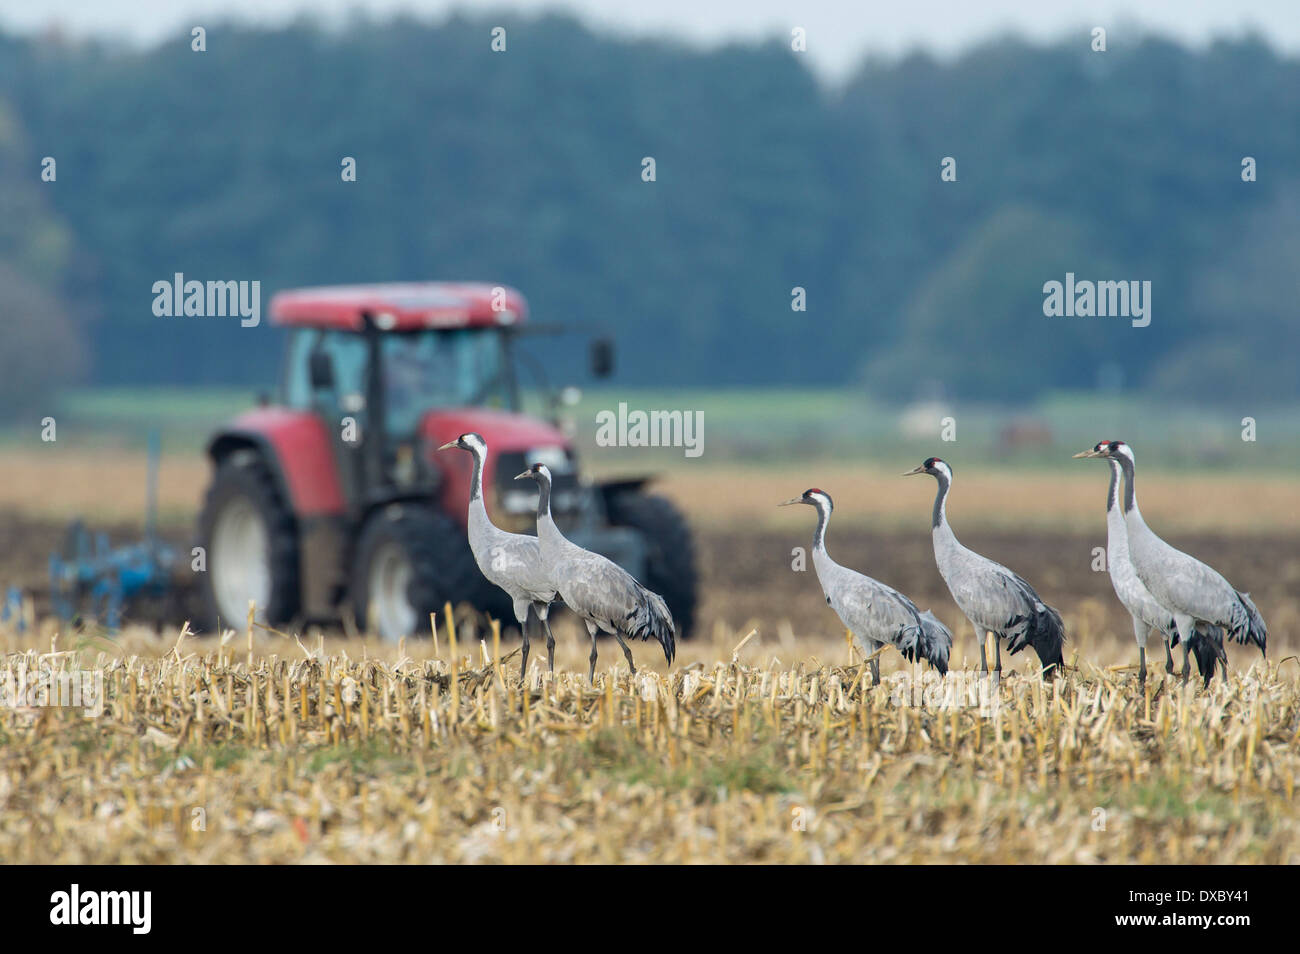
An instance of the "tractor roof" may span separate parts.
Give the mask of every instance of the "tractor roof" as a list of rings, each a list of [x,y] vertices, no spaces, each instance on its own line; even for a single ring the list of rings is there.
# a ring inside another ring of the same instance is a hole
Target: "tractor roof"
[[[380,330],[407,331],[428,328],[453,328],[515,325],[526,319],[527,305],[522,295],[511,287],[485,283],[415,282],[315,287],[283,291],[273,297],[270,308],[272,318],[277,324],[361,331],[363,314],[371,314]]]

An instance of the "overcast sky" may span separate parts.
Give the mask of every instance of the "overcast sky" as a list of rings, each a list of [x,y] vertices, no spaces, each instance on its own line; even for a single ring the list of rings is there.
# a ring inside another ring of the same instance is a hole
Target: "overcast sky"
[[[442,19],[451,10],[519,11],[570,10],[590,23],[637,35],[671,35],[702,44],[788,35],[793,25],[805,28],[812,65],[828,79],[842,79],[866,51],[896,54],[920,45],[943,55],[1008,28],[1032,39],[1054,39],[1071,30],[1107,27],[1110,48],[1116,48],[1137,24],[1196,45],[1218,35],[1238,35],[1251,28],[1282,50],[1300,53],[1300,0],[947,0],[838,0],[508,0],[499,3],[465,0],[277,0],[0,0],[0,28],[29,32],[57,25],[75,35],[114,36],[148,44],[185,26],[200,25],[231,14],[260,23],[279,23],[307,9],[328,21],[342,22],[349,10],[358,9],[381,15],[403,10],[431,19]]]

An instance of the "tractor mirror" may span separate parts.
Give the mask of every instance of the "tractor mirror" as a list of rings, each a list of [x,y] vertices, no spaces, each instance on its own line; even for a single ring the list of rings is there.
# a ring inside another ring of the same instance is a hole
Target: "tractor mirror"
[[[334,371],[331,357],[327,352],[318,350],[311,353],[309,359],[309,367],[310,385],[313,390],[332,390],[334,386]]]
[[[592,340],[589,353],[591,374],[597,378],[606,378],[612,374],[614,367],[614,347],[612,339],[603,337]]]

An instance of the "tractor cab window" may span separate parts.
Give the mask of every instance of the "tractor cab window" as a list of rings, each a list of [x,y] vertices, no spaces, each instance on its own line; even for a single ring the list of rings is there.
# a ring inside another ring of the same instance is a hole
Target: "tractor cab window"
[[[312,400],[309,372],[309,356],[314,346],[319,334],[316,330],[295,329],[291,334],[287,350],[284,377],[284,403],[289,407],[297,409],[311,408]]]
[[[396,435],[409,435],[417,432],[422,414],[435,408],[465,406],[512,407],[500,333],[494,330],[473,328],[385,334],[381,341],[389,433]]]
[[[308,410],[323,400],[334,409],[342,409],[351,412],[358,410],[366,392],[366,377],[368,365],[368,346],[363,336],[346,332],[299,329],[292,334],[287,351],[284,385],[286,406]],[[313,385],[311,368],[313,353],[321,352],[328,357],[334,385],[327,393]]]
[[[366,388],[369,347],[364,337],[356,333],[327,331],[322,333],[317,349],[330,357],[334,383],[333,398],[345,410],[354,411],[363,405]]]

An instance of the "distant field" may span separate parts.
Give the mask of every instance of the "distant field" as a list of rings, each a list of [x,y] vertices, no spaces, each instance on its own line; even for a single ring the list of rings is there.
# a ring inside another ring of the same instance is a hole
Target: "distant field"
[[[579,447],[595,466],[662,468],[728,460],[777,463],[808,460],[867,461],[884,467],[889,460],[943,456],[959,466],[1048,466],[1102,438],[1123,438],[1138,447],[1144,468],[1258,472],[1269,467],[1300,471],[1300,407],[1214,410],[1156,403],[1144,397],[1061,394],[1022,408],[1002,408],[938,401],[901,410],[883,406],[854,389],[751,389],[727,390],[619,388],[606,386],[583,391],[579,403],[560,412],[571,424]],[[256,402],[254,389],[86,389],[67,392],[54,408],[61,441],[81,446],[142,447],[151,428],[159,430],[166,448],[180,453],[197,450],[213,427]],[[703,414],[704,456],[688,462],[677,448],[608,448],[595,446],[596,414],[603,410],[616,411],[621,401],[631,410],[676,410]],[[39,443],[39,421],[25,431],[0,432],[0,451]],[[525,394],[526,410],[541,417],[551,413],[539,394]],[[1248,415],[1256,419],[1256,442],[1243,442],[1241,420]],[[950,417],[955,421],[955,442],[940,440],[941,419]]]

